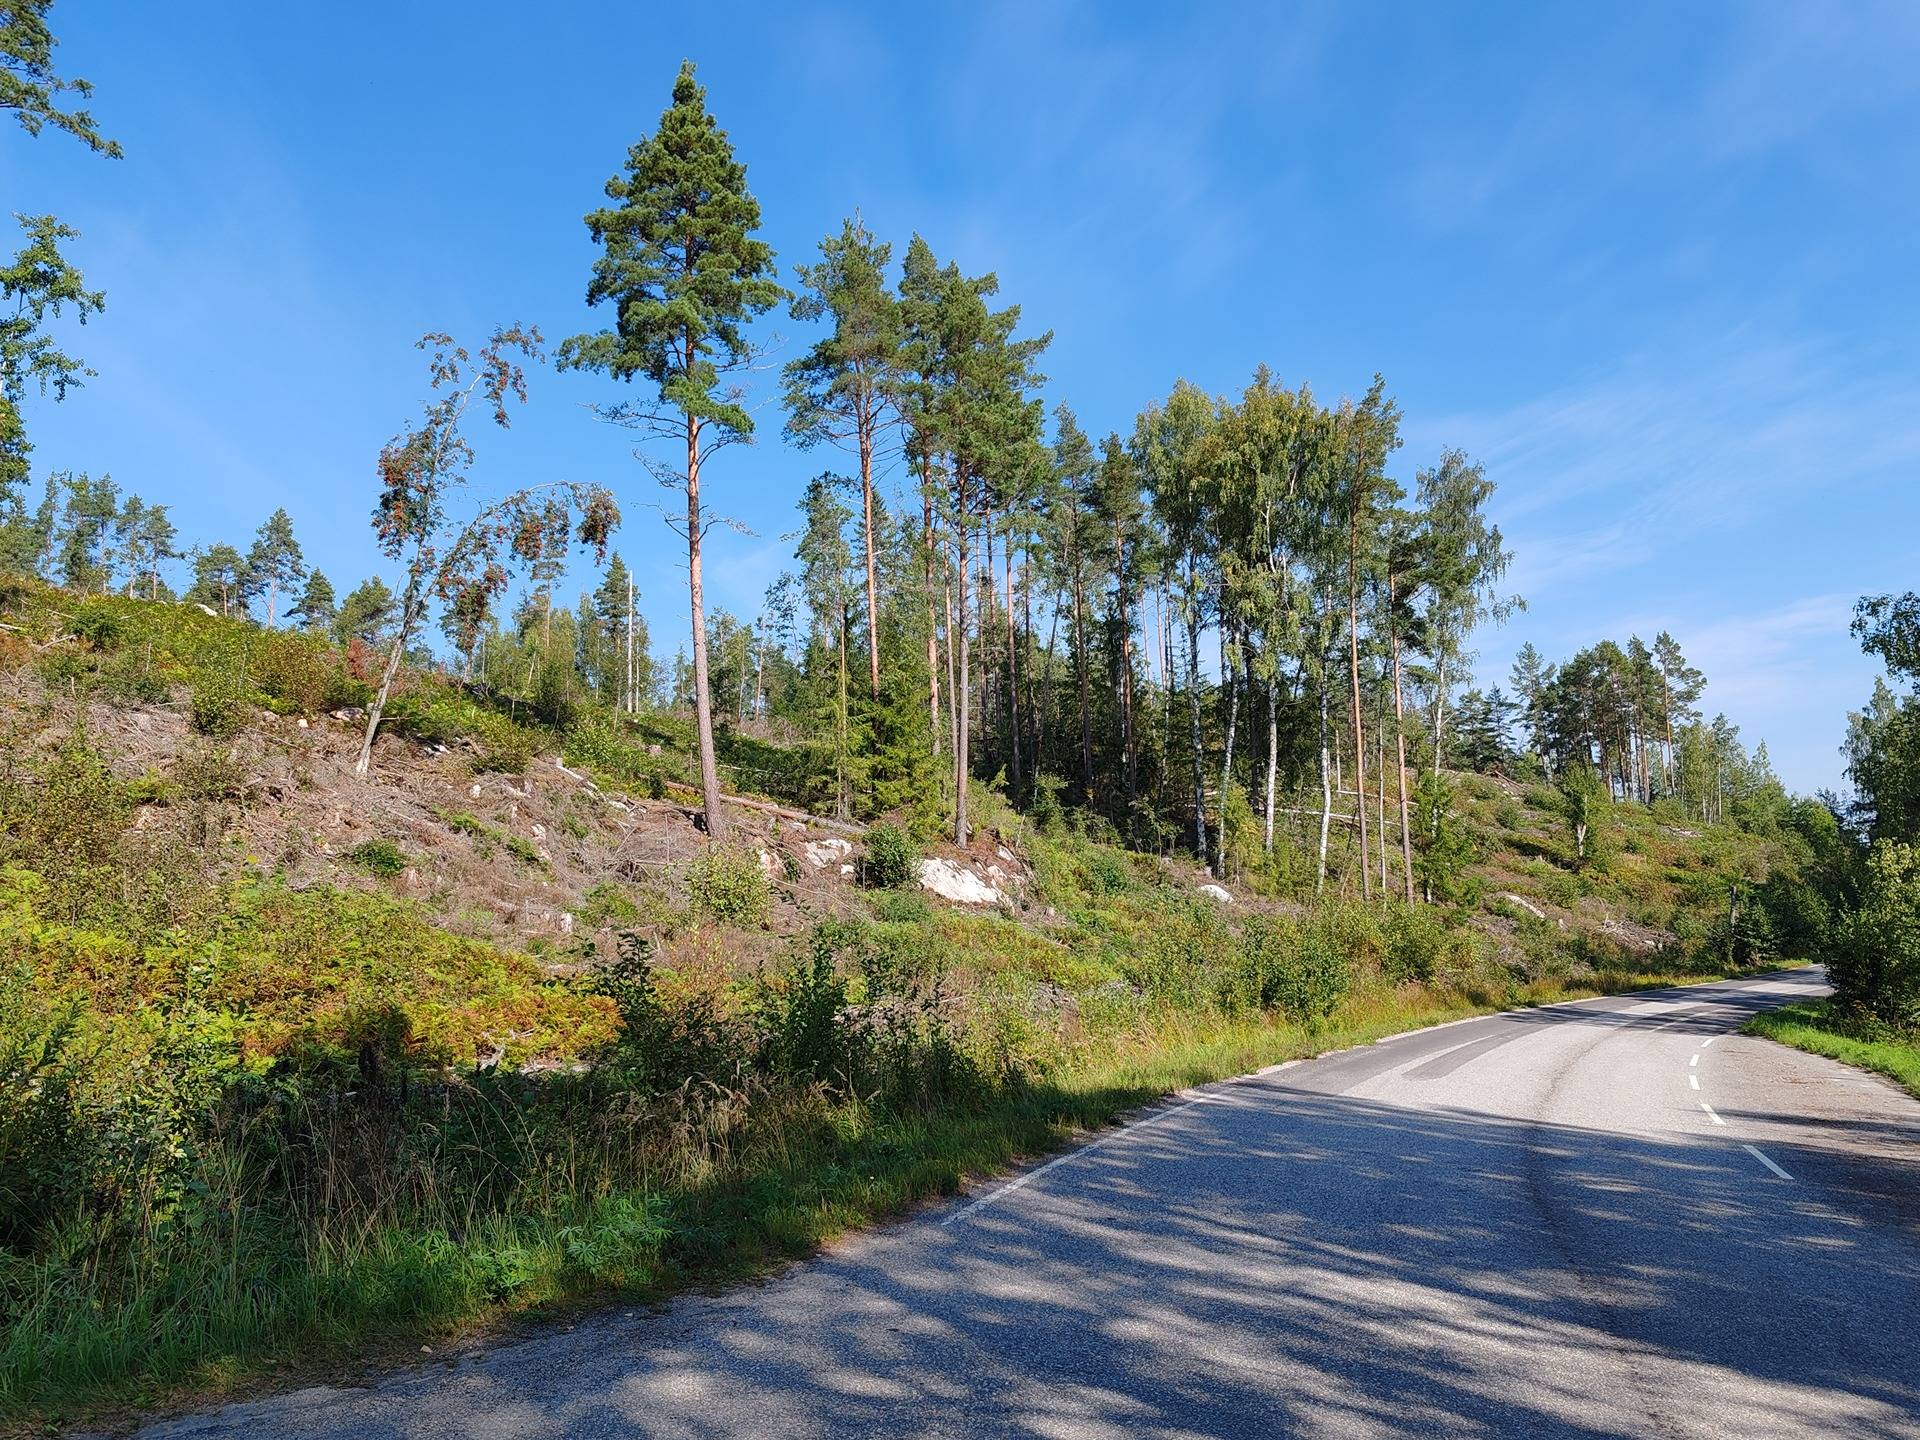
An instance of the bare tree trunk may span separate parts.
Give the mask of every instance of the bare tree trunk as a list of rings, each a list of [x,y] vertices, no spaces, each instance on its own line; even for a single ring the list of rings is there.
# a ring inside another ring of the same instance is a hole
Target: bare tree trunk
[[[699,422],[691,417],[687,418],[686,487],[688,511],[689,594],[691,617],[694,699],[705,826],[710,839],[720,839],[725,833],[713,730],[704,606],[702,559],[702,512],[699,497]]]
[[[1222,629],[1221,683],[1226,693],[1227,711],[1225,718],[1223,758],[1216,821],[1215,873],[1217,878],[1225,879],[1227,862],[1225,842],[1225,829],[1240,693],[1234,668],[1229,657],[1229,640],[1224,625]]]
[[[636,713],[638,709],[635,639],[636,599],[634,580],[629,570],[627,589],[627,608],[625,634],[625,670],[622,707],[627,713]]]
[[[1388,865],[1386,835],[1386,783],[1384,723],[1376,733],[1376,773],[1378,798],[1376,844],[1378,854],[1380,891],[1384,900],[1388,892]]]
[[[372,747],[402,659],[411,629],[417,618],[421,587],[418,579],[412,579],[403,598],[401,620],[390,649],[379,686],[370,705],[362,744],[354,766],[356,775],[365,776],[369,771]]]
[[[960,722],[958,707],[958,688],[954,638],[955,628],[951,566],[943,555],[943,563],[949,572],[942,579],[943,608],[945,623],[943,634],[943,651],[947,681],[947,733],[951,741],[958,734]]]
[[[1324,683],[1317,686],[1319,726],[1319,766],[1322,794],[1319,828],[1316,893],[1323,893],[1326,887],[1328,850],[1333,794],[1331,767],[1329,710],[1327,689]]]
[[[1137,754],[1135,741],[1132,601],[1127,581],[1123,538],[1117,529],[1115,542],[1116,556],[1117,597],[1121,630],[1121,654],[1122,670],[1119,686],[1128,824],[1130,834],[1137,797]]]
[[[871,421],[863,418],[860,429],[859,442],[865,547],[865,573],[871,696],[877,702],[880,692],[880,673],[878,651],[878,620],[872,477],[873,439]]]
[[[1073,640],[1078,684],[1077,689],[1081,775],[1081,796],[1084,804],[1092,804],[1094,787],[1092,737],[1090,715],[1090,681],[1084,622],[1084,603],[1077,563],[1071,588]]]
[[[1391,655],[1393,671],[1398,798],[1405,897],[1409,904],[1414,900],[1413,870],[1411,861],[1410,816],[1407,779],[1404,696],[1402,674],[1402,652],[1397,626],[1391,626]],[[1389,577],[1389,612],[1392,612],[1393,596],[1392,581]]]
[[[1358,510],[1356,505],[1350,516],[1349,551],[1349,649],[1351,692],[1351,720],[1354,746],[1356,809],[1363,900],[1372,898],[1367,857],[1367,820],[1365,798],[1364,741],[1359,671],[1357,606],[1359,585],[1358,568]]]
[[[1192,583],[1192,564],[1189,556],[1189,579],[1186,622],[1188,648],[1187,676],[1195,810],[1195,830],[1197,851],[1204,863],[1208,860],[1208,828],[1204,795],[1203,719],[1198,658],[1198,640],[1199,622],[1197,598]]]
[[[959,635],[959,670],[956,695],[957,721],[955,740],[955,842],[964,847],[969,839],[967,796],[969,769],[970,644],[968,622],[968,568],[971,558],[967,543],[967,528],[965,478],[962,472],[957,490],[960,500],[957,533],[959,550],[957,623]]]
[[[1024,795],[1018,697],[1017,637],[1013,577],[1014,536],[1009,511],[1009,530],[1004,548],[1005,596],[1005,633],[1007,652],[1006,679],[1006,705],[1008,720],[1011,789],[1016,797]]]
[[[1273,853],[1275,834],[1278,745],[1277,722],[1278,675],[1267,687],[1267,758],[1265,782],[1263,850],[1269,857]]]
[[[934,532],[930,458],[923,457],[922,464],[924,575],[928,619],[927,656],[930,689],[929,694],[929,718],[933,755],[937,760],[943,751],[940,717],[940,684],[938,648],[939,626],[935,608],[933,576],[934,558]]]
[[[755,674],[751,712],[752,717],[757,720],[762,713],[764,688],[764,666],[766,650],[765,619],[764,613],[756,624]]]
[[[847,628],[844,603],[841,605],[840,623],[836,630],[836,649],[838,662],[837,729],[835,760],[836,780],[836,818],[846,821],[850,814],[850,780],[849,776],[848,709],[849,672],[847,656]]]
[[[1050,629],[1042,674],[1040,698],[1032,704],[1037,729],[1034,756],[1034,765],[1037,776],[1044,768],[1048,748],[1047,741],[1053,729],[1053,718],[1058,708],[1054,673],[1061,605],[1060,596],[1057,592],[1050,603]]]

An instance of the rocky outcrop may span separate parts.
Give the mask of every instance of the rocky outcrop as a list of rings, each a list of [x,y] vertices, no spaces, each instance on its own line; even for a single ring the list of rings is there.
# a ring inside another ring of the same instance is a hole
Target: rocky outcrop
[[[929,858],[919,862],[919,882],[923,888],[953,902],[972,905],[996,905],[1004,899],[1004,892],[963,866],[942,858]]]

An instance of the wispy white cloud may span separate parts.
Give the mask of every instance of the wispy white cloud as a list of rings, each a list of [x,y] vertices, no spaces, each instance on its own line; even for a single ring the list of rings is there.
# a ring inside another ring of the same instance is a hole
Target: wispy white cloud
[[[1631,356],[1612,370],[1502,411],[1431,418],[1409,425],[1413,454],[1422,455],[1456,444],[1485,462],[1500,487],[1496,510],[1518,550],[1515,581],[1526,594],[1639,566],[1682,546],[1697,550],[1704,536],[1766,525],[1780,506],[1821,492],[1838,498],[1868,491],[1920,467],[1920,413],[1906,377],[1862,368],[1859,359],[1822,344],[1773,340],[1742,330],[1706,343]]]

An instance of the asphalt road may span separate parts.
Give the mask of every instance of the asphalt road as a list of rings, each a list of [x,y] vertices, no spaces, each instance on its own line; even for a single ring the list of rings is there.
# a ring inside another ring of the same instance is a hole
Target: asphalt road
[[[1879,1079],[1732,1032],[1750,1012],[1822,989],[1815,971],[1510,1013],[1425,1031],[1207,1088],[1063,1158],[847,1244],[764,1285],[601,1320],[382,1379],[369,1388],[311,1390],[150,1427],[148,1437],[500,1437],[1105,1436],[1920,1437],[1920,1105]]]

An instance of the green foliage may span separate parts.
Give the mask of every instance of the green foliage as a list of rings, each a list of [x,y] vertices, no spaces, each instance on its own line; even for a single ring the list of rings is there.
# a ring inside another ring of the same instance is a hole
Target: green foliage
[[[1906,1033],[1920,1032],[1920,850],[1898,842],[1886,841],[1875,844],[1867,858],[1860,902],[1843,920],[1828,968],[1840,1008],[1856,1012]]]
[[[363,842],[345,853],[344,858],[350,863],[379,878],[388,879],[398,877],[408,868],[409,859],[391,840],[376,839]]]
[[[867,831],[861,863],[861,876],[864,883],[873,888],[897,889],[911,884],[916,877],[921,856],[918,846],[906,831],[892,824],[876,824]]]
[[[258,636],[249,661],[254,684],[284,713],[312,715],[332,705],[346,703],[355,693],[338,651],[315,636],[268,629]]]
[[[746,188],[745,168],[735,159],[728,138],[709,115],[691,63],[683,64],[657,131],[632,147],[627,170],[605,186],[612,204],[586,217],[594,241],[604,246],[588,288],[588,303],[612,306],[615,329],[572,337],[561,346],[560,365],[601,370],[625,381],[645,377],[658,384],[662,403],[737,435],[751,434],[754,422],[737,401],[716,390],[720,373],[744,364],[751,354],[743,323],[782,300],[770,247],[752,236],[760,223],[760,207]],[[691,356],[681,348],[689,332],[697,337]]]
[[[711,844],[689,868],[686,881],[689,899],[696,914],[712,923],[748,928],[763,926],[771,896],[769,881],[755,854]]]
[[[231,738],[245,725],[249,706],[247,687],[239,666],[229,657],[216,657],[211,663],[194,676],[191,689],[190,715],[194,728],[202,734],[218,739]]]
[[[1608,798],[1604,783],[1589,764],[1574,764],[1564,771],[1559,785],[1557,809],[1564,819],[1571,839],[1574,869],[1581,870],[1594,861],[1598,849],[1596,831],[1608,811]]]
[[[1480,858],[1480,849],[1464,816],[1457,809],[1452,786],[1444,775],[1428,771],[1421,776],[1413,795],[1414,873],[1422,894],[1443,905],[1476,905],[1482,886],[1470,869]]]
[[[79,1099],[86,1059],[81,1042],[79,1006],[48,1004],[37,997],[30,977],[18,961],[0,979],[0,1251],[24,1248],[36,1235],[74,1209],[85,1193],[91,1164],[88,1150],[95,1141]]]
[[[848,983],[836,967],[835,932],[830,926],[819,926],[809,935],[804,950],[764,987],[757,1003],[763,1029],[761,1048],[762,1063],[781,1075],[846,1086],[854,1062],[854,1038],[850,1023]]]
[[[1318,920],[1299,927],[1255,918],[1244,927],[1241,939],[1243,967],[1251,997],[1263,1008],[1276,1009],[1298,1023],[1314,1026],[1331,1013],[1348,991],[1350,980],[1348,956],[1330,926]]]

